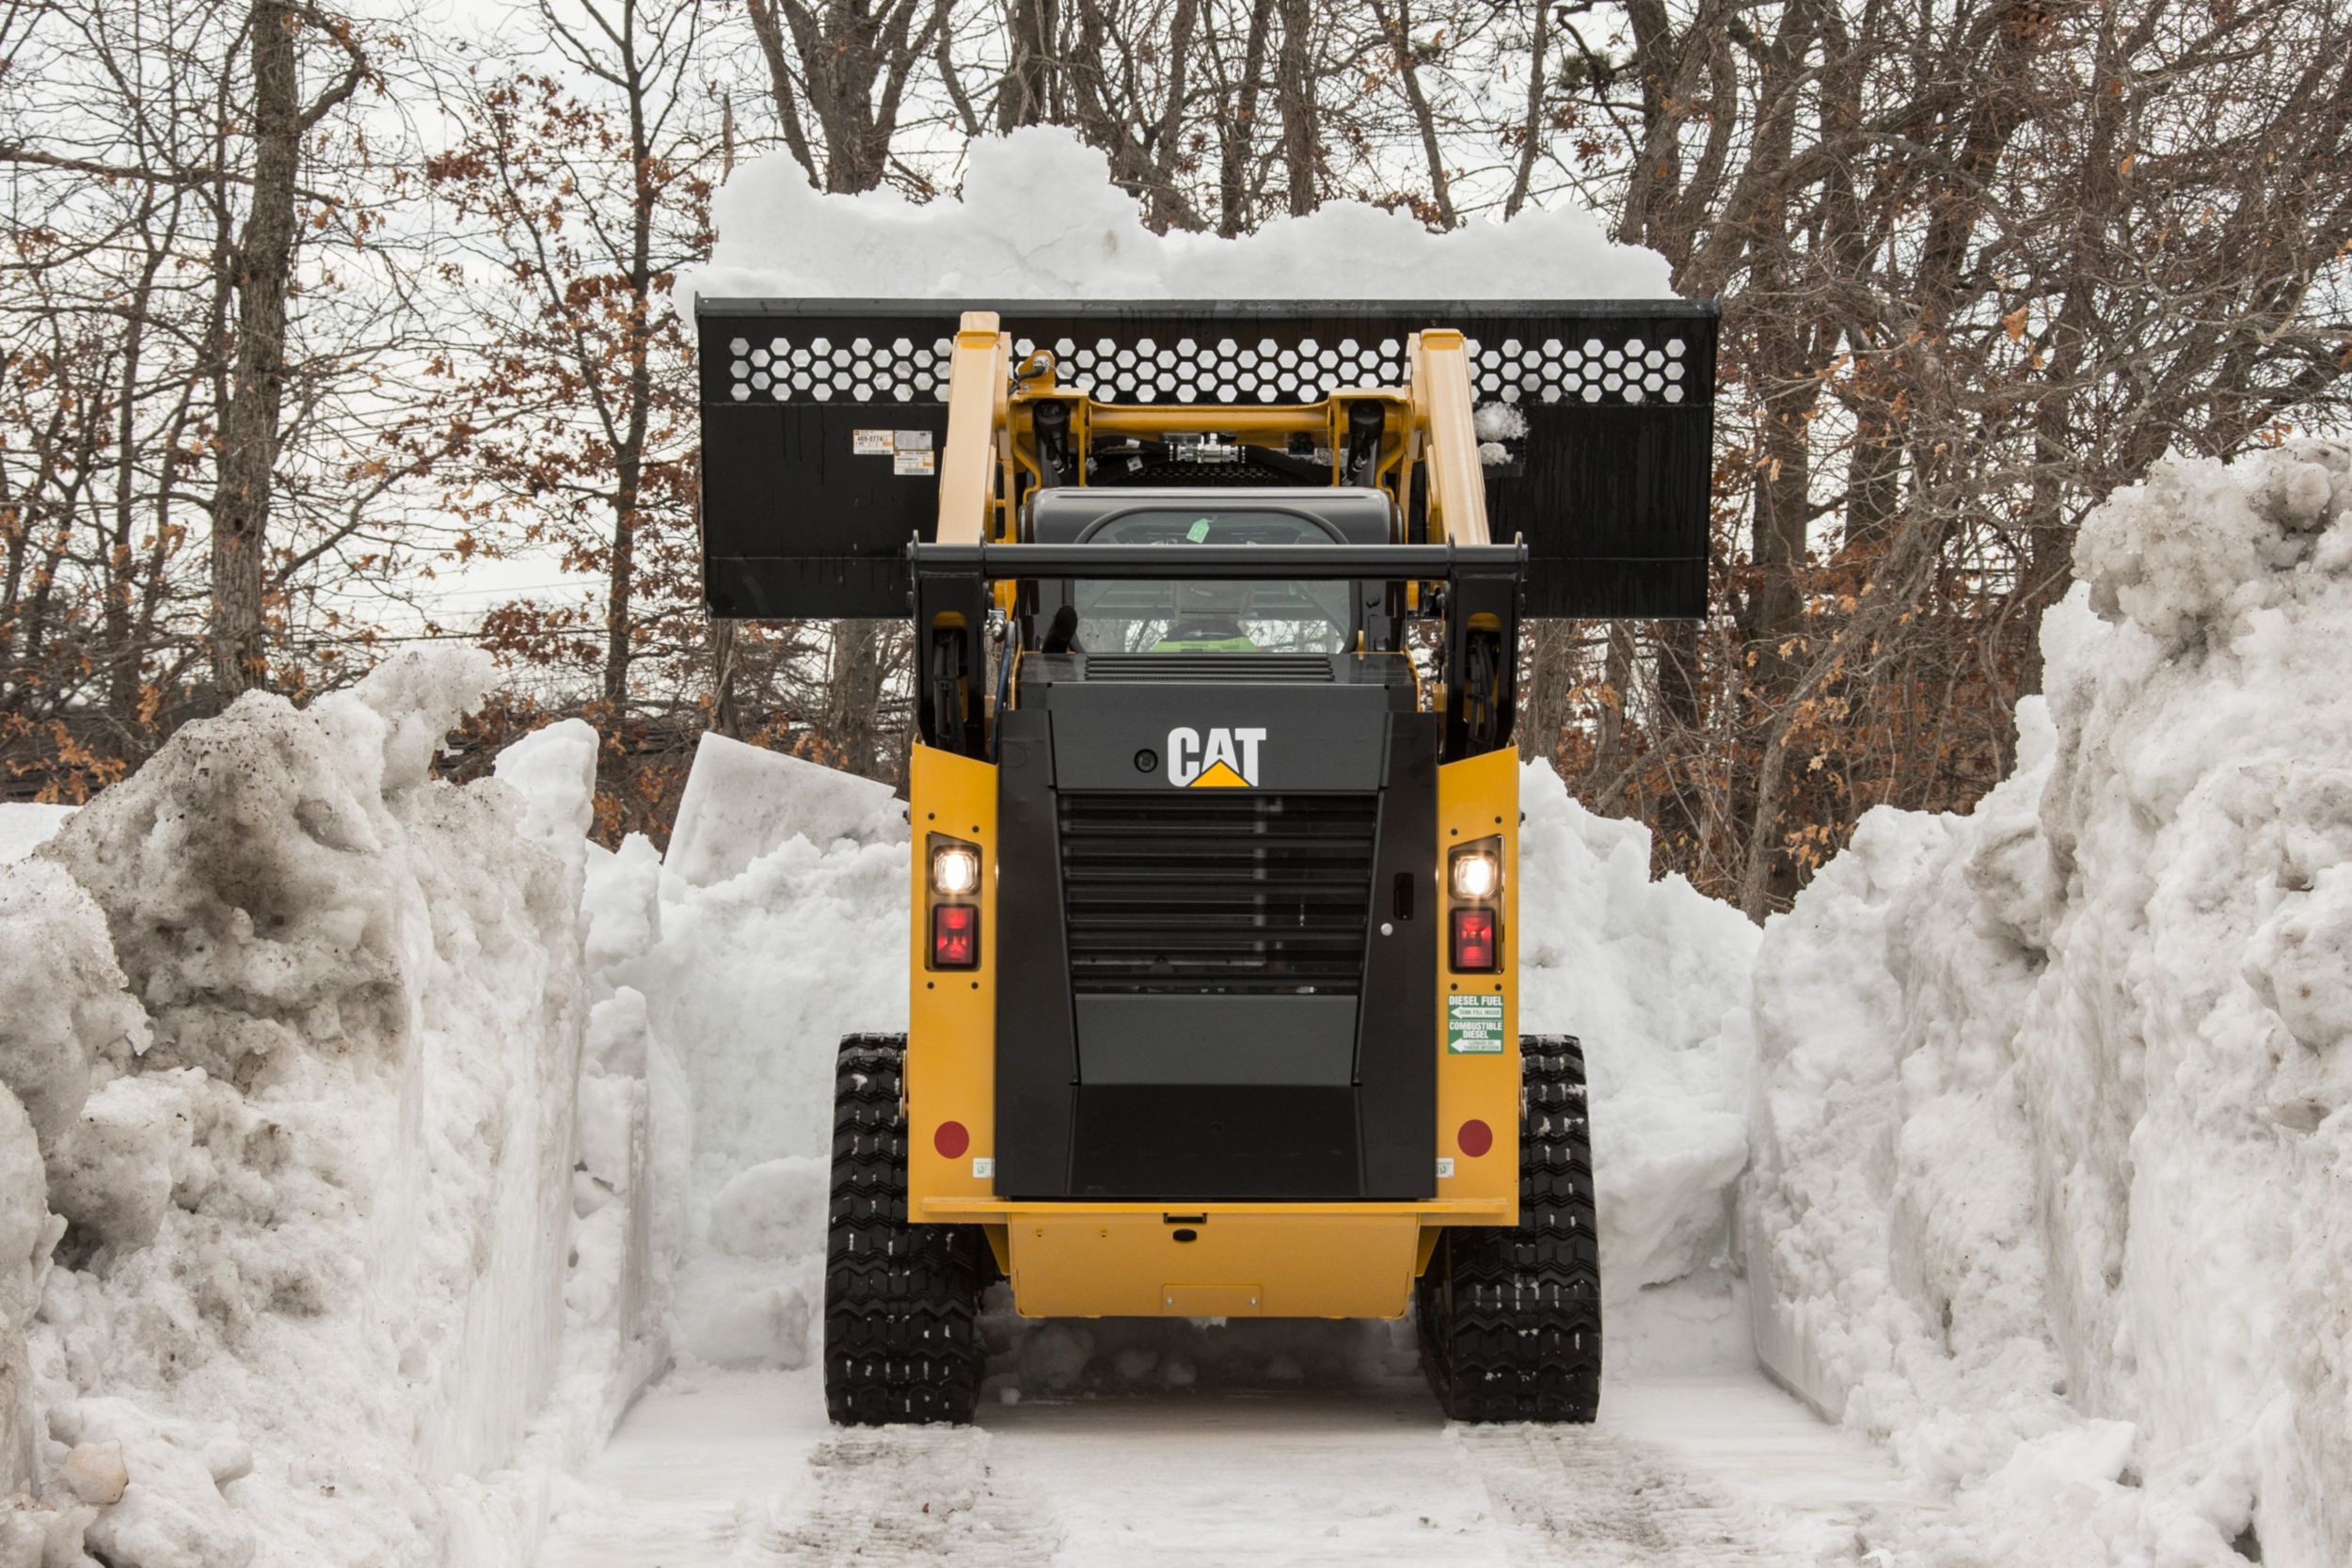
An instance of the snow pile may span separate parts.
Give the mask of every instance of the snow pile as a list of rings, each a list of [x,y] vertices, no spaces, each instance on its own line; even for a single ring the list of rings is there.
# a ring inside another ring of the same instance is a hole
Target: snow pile
[[[596,1040],[608,1016],[649,1065],[658,1143],[670,1165],[657,1241],[681,1255],[675,1286],[677,1349],[713,1364],[798,1367],[809,1359],[825,1237],[834,1064],[840,1036],[855,1031],[902,1032],[907,1024],[908,840],[904,808],[886,786],[711,736],[699,748],[666,867],[644,838],[632,836],[615,856],[599,855],[590,883],[591,955],[613,1000],[599,1006]]]
[[[434,746],[489,683],[486,655],[406,656],[306,710],[259,693],[182,732],[148,765],[84,807],[30,858],[0,868],[0,1481],[39,1500],[0,1514],[0,1560],[132,1568],[240,1568],[246,1564],[491,1562],[525,1549],[540,1501],[508,1466],[564,1373],[581,1382],[573,1449],[602,1436],[615,1359],[568,1327],[563,1294],[575,1202],[575,1101],[586,1006],[579,912],[596,738],[583,725],[558,726],[508,753],[497,781],[458,788],[428,779]]]
[[[1744,1332],[1713,1308],[1729,1264],[1732,1189],[1746,1161],[1747,1056],[1722,1030],[1724,1015],[1743,1004],[1759,932],[1735,908],[1700,894],[1678,875],[1652,881],[1650,833],[1639,823],[1595,816],[1574,800],[1546,763],[1523,769],[1518,927],[1522,1032],[1575,1034],[1583,1042],[1592,1095],[1592,1126],[1611,1367],[1617,1370],[1748,1358]],[[1643,1303],[1657,1311],[1628,1314],[1641,1291],[1693,1276],[1709,1287]]]
[[[709,265],[686,270],[680,292],[702,296],[1016,299],[1454,299],[1672,297],[1667,265],[1654,251],[1612,243],[1599,218],[1577,208],[1527,209],[1508,223],[1475,223],[1439,236],[1407,214],[1334,201],[1307,215],[1279,218],[1239,239],[1184,232],[1155,235],[1142,224],[1136,200],[1111,183],[1107,158],[1062,127],[1034,127],[972,140],[961,195],[916,205],[885,189],[853,196],[818,193],[791,157],[778,151],[738,168],[713,201],[718,238]]]
[[[2352,639],[2352,451],[2312,444],[2224,466],[2173,458],[2091,516],[2076,551],[2081,586],[2043,624],[2049,698],[2022,704],[2020,766],[1966,820],[1877,811],[1763,942],[1750,1019],[1760,1083],[1744,1227],[1759,1349],[1768,1364],[1826,1408],[1891,1439],[1910,1467],[1962,1493],[1951,1552],[1972,1561],[2331,1564],[2352,1551],[2352,701],[2341,653]]]

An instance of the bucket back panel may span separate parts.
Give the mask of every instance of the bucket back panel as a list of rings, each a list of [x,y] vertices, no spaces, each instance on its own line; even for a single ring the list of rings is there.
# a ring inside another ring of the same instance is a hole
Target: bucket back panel
[[[934,540],[939,499],[934,453],[944,446],[948,349],[963,309],[996,310],[1016,356],[1054,352],[1061,378],[1111,404],[1250,408],[1319,402],[1343,388],[1404,385],[1409,335],[1428,327],[1456,328],[1467,334],[1475,403],[1514,406],[1525,426],[1483,465],[1491,537],[1525,539],[1531,550],[1525,614],[1579,618],[1704,615],[1718,308],[1690,301],[874,301],[707,298],[696,302],[703,456],[701,510],[707,608],[719,617],[885,617],[902,613],[909,579],[902,553],[910,537]]]

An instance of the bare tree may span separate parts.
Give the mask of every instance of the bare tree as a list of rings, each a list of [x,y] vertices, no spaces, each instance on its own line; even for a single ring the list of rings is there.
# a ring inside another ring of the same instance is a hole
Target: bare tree
[[[0,277],[0,762],[14,787],[73,796],[137,761],[186,717],[253,683],[302,690],[358,662],[374,630],[351,617],[360,598],[410,560],[414,539],[395,539],[396,492],[448,446],[419,388],[381,371],[421,348],[415,245],[400,234],[402,127],[380,121],[367,139],[358,110],[405,61],[394,32],[299,5],[257,8],[232,0],[65,1],[0,13],[0,162],[9,266]]]
[[[251,53],[254,162],[249,204],[235,253],[235,348],[222,423],[220,469],[211,535],[213,679],[222,695],[230,696],[268,678],[263,623],[264,557],[285,391],[287,300],[294,269],[298,166],[303,139],[327,114],[349,100],[370,69],[353,27],[346,20],[282,0],[254,0],[246,21]],[[305,102],[300,77],[300,36],[307,31],[325,35],[340,55],[325,85]]]
[[[449,506],[512,547],[549,550],[569,569],[603,575],[600,608],[517,601],[486,616],[483,634],[493,648],[522,663],[593,673],[593,704],[613,763],[604,787],[613,821],[632,827],[662,787],[639,788],[628,773],[638,752],[673,747],[647,739],[662,713],[701,705],[681,689],[681,674],[698,667],[705,643],[691,518],[694,388],[687,329],[669,289],[676,267],[707,250],[707,203],[721,154],[717,105],[701,82],[703,8],[693,4],[547,0],[538,40],[566,63],[559,77],[520,57],[469,75],[451,89],[463,96],[465,137],[428,161],[431,185],[449,205],[462,246],[486,266],[473,347],[449,394],[472,434],[463,464],[446,468]],[[652,659],[660,690],[640,690],[639,663]]]

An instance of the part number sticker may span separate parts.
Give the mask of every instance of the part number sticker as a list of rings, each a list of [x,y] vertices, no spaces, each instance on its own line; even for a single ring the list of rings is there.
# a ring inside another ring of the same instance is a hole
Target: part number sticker
[[[935,473],[935,454],[929,451],[912,451],[900,450],[894,452],[893,472],[898,476],[928,476]]]
[[[894,431],[859,429],[853,432],[853,453],[859,455],[891,455],[895,449]]]
[[[1503,999],[1499,993],[1450,995],[1447,1000],[1447,1053],[1451,1054],[1499,1054],[1504,1053],[1503,1023]]]

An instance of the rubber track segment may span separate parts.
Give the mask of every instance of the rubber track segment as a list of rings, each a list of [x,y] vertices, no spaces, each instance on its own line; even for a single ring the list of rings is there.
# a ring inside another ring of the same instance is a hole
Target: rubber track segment
[[[976,1227],[908,1224],[906,1131],[902,1109],[904,1037],[851,1036],[842,1040],[837,1064],[823,1332],[827,1413],[837,1425],[874,1425],[971,1421],[984,1363],[976,1323],[984,1280],[985,1240]]]
[[[1602,1365],[1600,1287],[1584,1069],[1581,1044],[1570,1037],[1523,1037],[1519,1221],[1516,1228],[1453,1228],[1422,1280],[1416,1298],[1424,1364],[1445,1413],[1464,1421],[1590,1422],[1597,1415]]]

